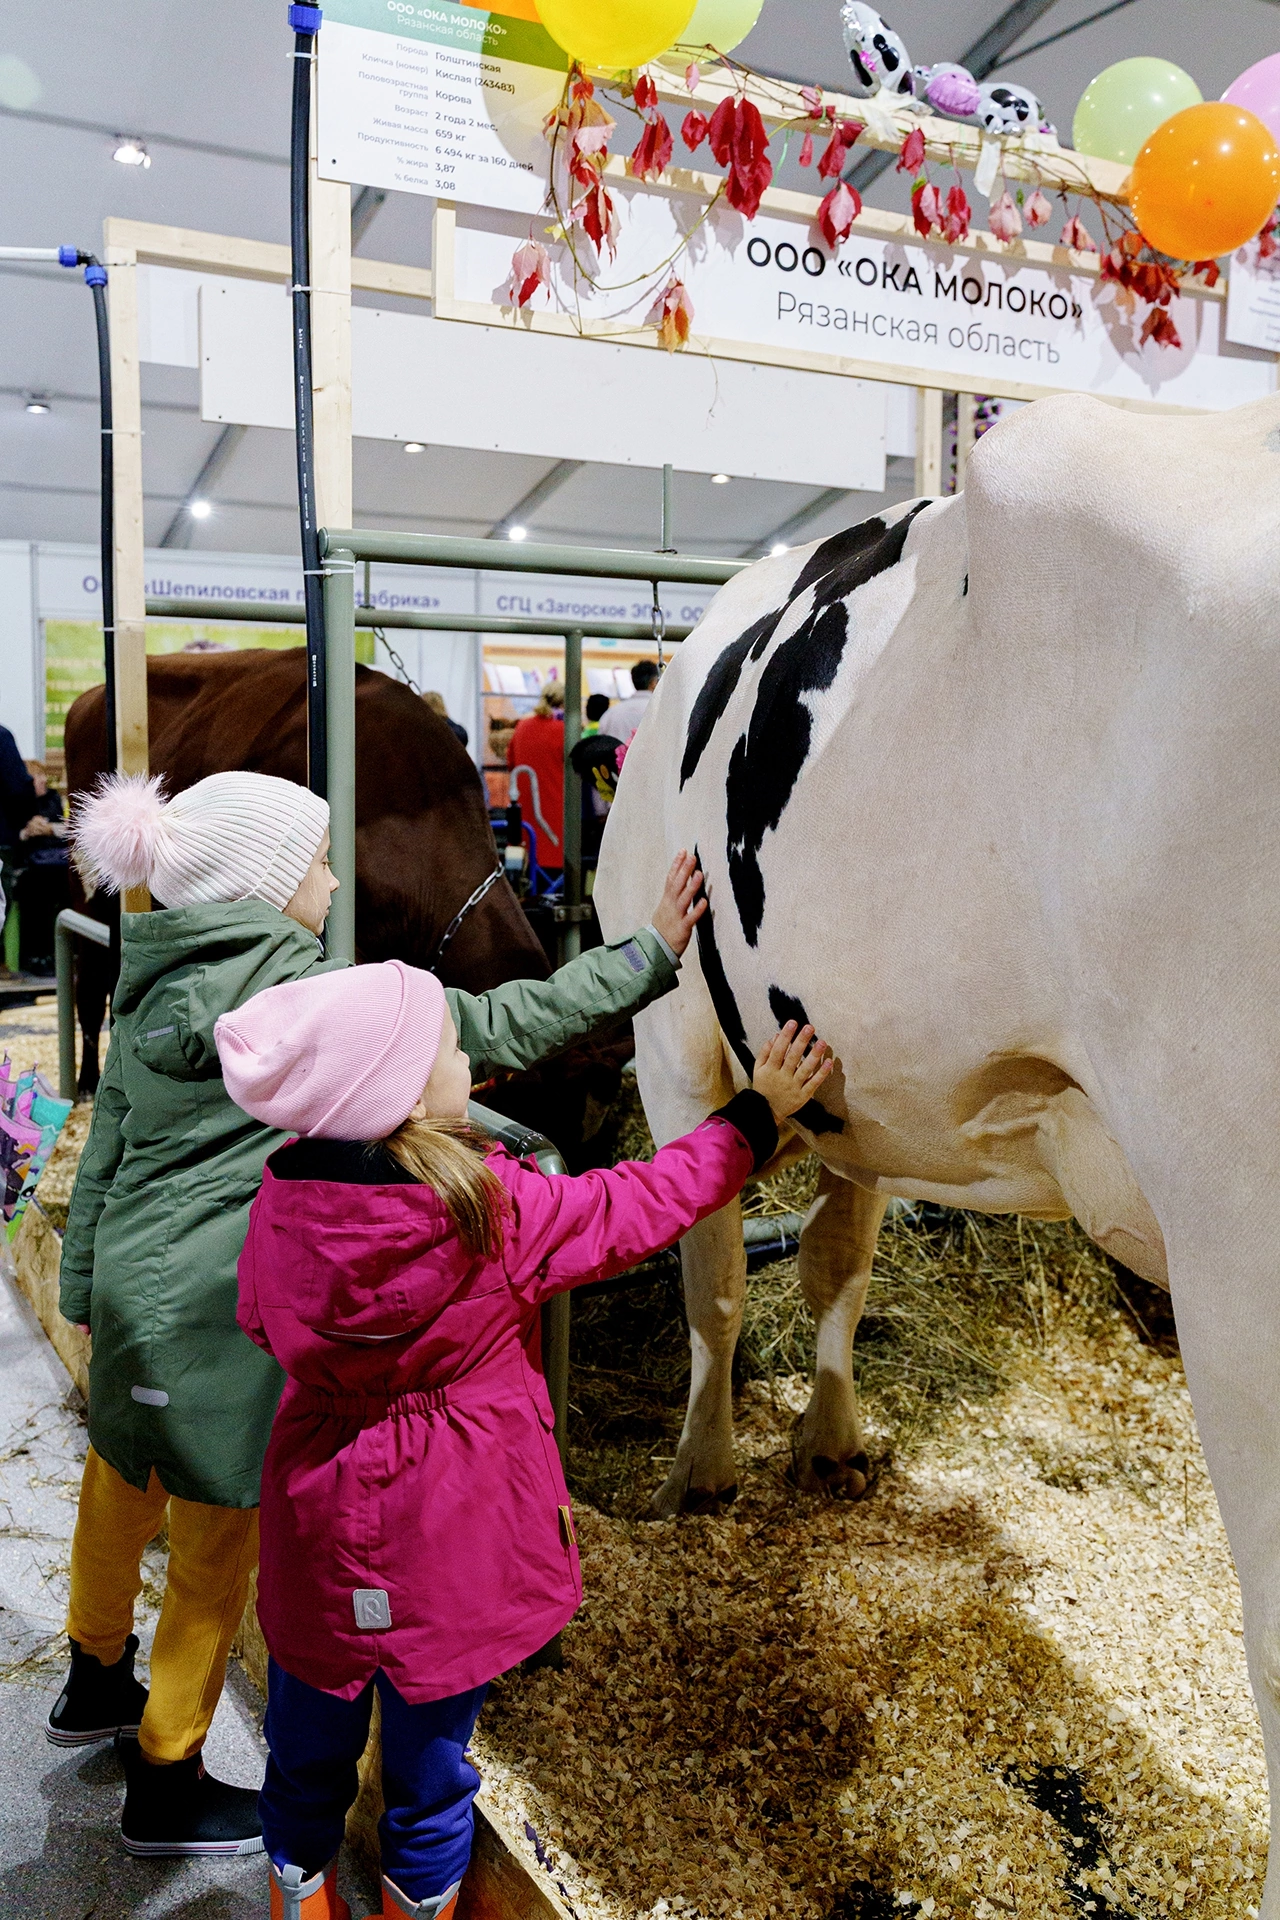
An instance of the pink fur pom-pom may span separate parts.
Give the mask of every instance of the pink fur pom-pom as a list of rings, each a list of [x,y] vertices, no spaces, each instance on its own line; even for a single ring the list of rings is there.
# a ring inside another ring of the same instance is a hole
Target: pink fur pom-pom
[[[162,779],[157,776],[109,774],[103,777],[95,791],[75,805],[72,822],[76,863],[87,882],[114,892],[147,885],[155,864],[157,836],[162,827],[165,802]]]

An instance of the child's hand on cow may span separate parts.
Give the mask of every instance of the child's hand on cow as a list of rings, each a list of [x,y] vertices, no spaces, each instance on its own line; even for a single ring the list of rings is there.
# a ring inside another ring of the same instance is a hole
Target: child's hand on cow
[[[651,924],[677,956],[682,955],[688,946],[694,926],[705,910],[707,904],[703,890],[703,877],[693,856],[683,850],[675,858],[669,871],[662,896]]]
[[[780,1121],[794,1114],[814,1096],[833,1071],[833,1060],[826,1044],[816,1039],[811,1024],[797,1029],[796,1021],[788,1021],[761,1050],[757,1057],[752,1078],[753,1088],[767,1099],[776,1120]]]

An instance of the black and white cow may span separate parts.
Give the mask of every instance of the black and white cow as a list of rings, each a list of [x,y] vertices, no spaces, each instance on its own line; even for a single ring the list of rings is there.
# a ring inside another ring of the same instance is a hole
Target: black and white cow
[[[887,1198],[1077,1219],[1098,1243],[1148,1279],[1171,1285],[1200,1430],[1244,1588],[1249,1655],[1275,1776],[1280,1740],[1280,1017],[1280,398],[1216,415],[1136,415],[1073,395],[1036,403],[982,439],[960,497],[910,504],[823,542],[756,564],[723,589],[665,676],[629,753],[605,836],[595,898],[608,939],[634,925],[679,846],[698,848],[712,904],[678,990],[637,1020],[639,1082],[655,1139],[675,1137],[745,1082],[752,1053],[781,1018],[806,1016],[835,1050],[839,1070],[796,1124],[796,1146],[821,1155],[822,1182],[801,1239],[801,1285],[817,1319],[818,1375],[799,1441],[804,1485],[857,1494],[867,1471],[849,1363]],[[682,1248],[693,1352],[692,1400],[660,1512],[722,1500],[734,1487],[730,1365],[741,1317],[745,1262],[736,1202],[687,1235]],[[1276,1877],[1262,1914],[1280,1920]]]

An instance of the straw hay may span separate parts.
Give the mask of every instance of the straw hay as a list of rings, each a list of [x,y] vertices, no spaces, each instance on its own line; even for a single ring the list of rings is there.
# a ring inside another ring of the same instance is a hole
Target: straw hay
[[[859,1363],[869,1430],[884,1467],[871,1497],[853,1506],[798,1495],[788,1482],[791,1428],[809,1389],[795,1356],[809,1350],[791,1261],[751,1279],[737,1435],[741,1496],[725,1518],[643,1519],[679,1423],[684,1369],[678,1298],[661,1277],[642,1294],[588,1299],[575,1314],[573,1474],[579,1505],[586,1602],[565,1637],[565,1672],[510,1675],[495,1685],[478,1740],[488,1799],[533,1840],[578,1920],[888,1919],[894,1914],[993,1919],[1256,1913],[1265,1864],[1266,1797],[1260,1738],[1245,1672],[1236,1580],[1198,1444],[1180,1362],[1156,1297],[1123,1303],[1110,1267],[1072,1226],[949,1216],[891,1221],[882,1241]],[[774,1212],[794,1208],[813,1169],[797,1169],[763,1200]]]

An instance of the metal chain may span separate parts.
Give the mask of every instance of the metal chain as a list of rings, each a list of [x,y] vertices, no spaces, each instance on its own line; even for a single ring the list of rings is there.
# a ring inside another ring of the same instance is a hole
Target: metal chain
[[[395,667],[411,690],[420,697],[425,697],[422,690],[409,674],[402,658],[390,643],[384,630],[379,626],[372,629],[376,640],[381,642]]]
[[[655,579],[652,583],[653,593],[653,603],[651,615],[651,628],[657,651],[657,663],[659,675],[664,671],[664,658],[665,614],[660,603],[658,583]]]

